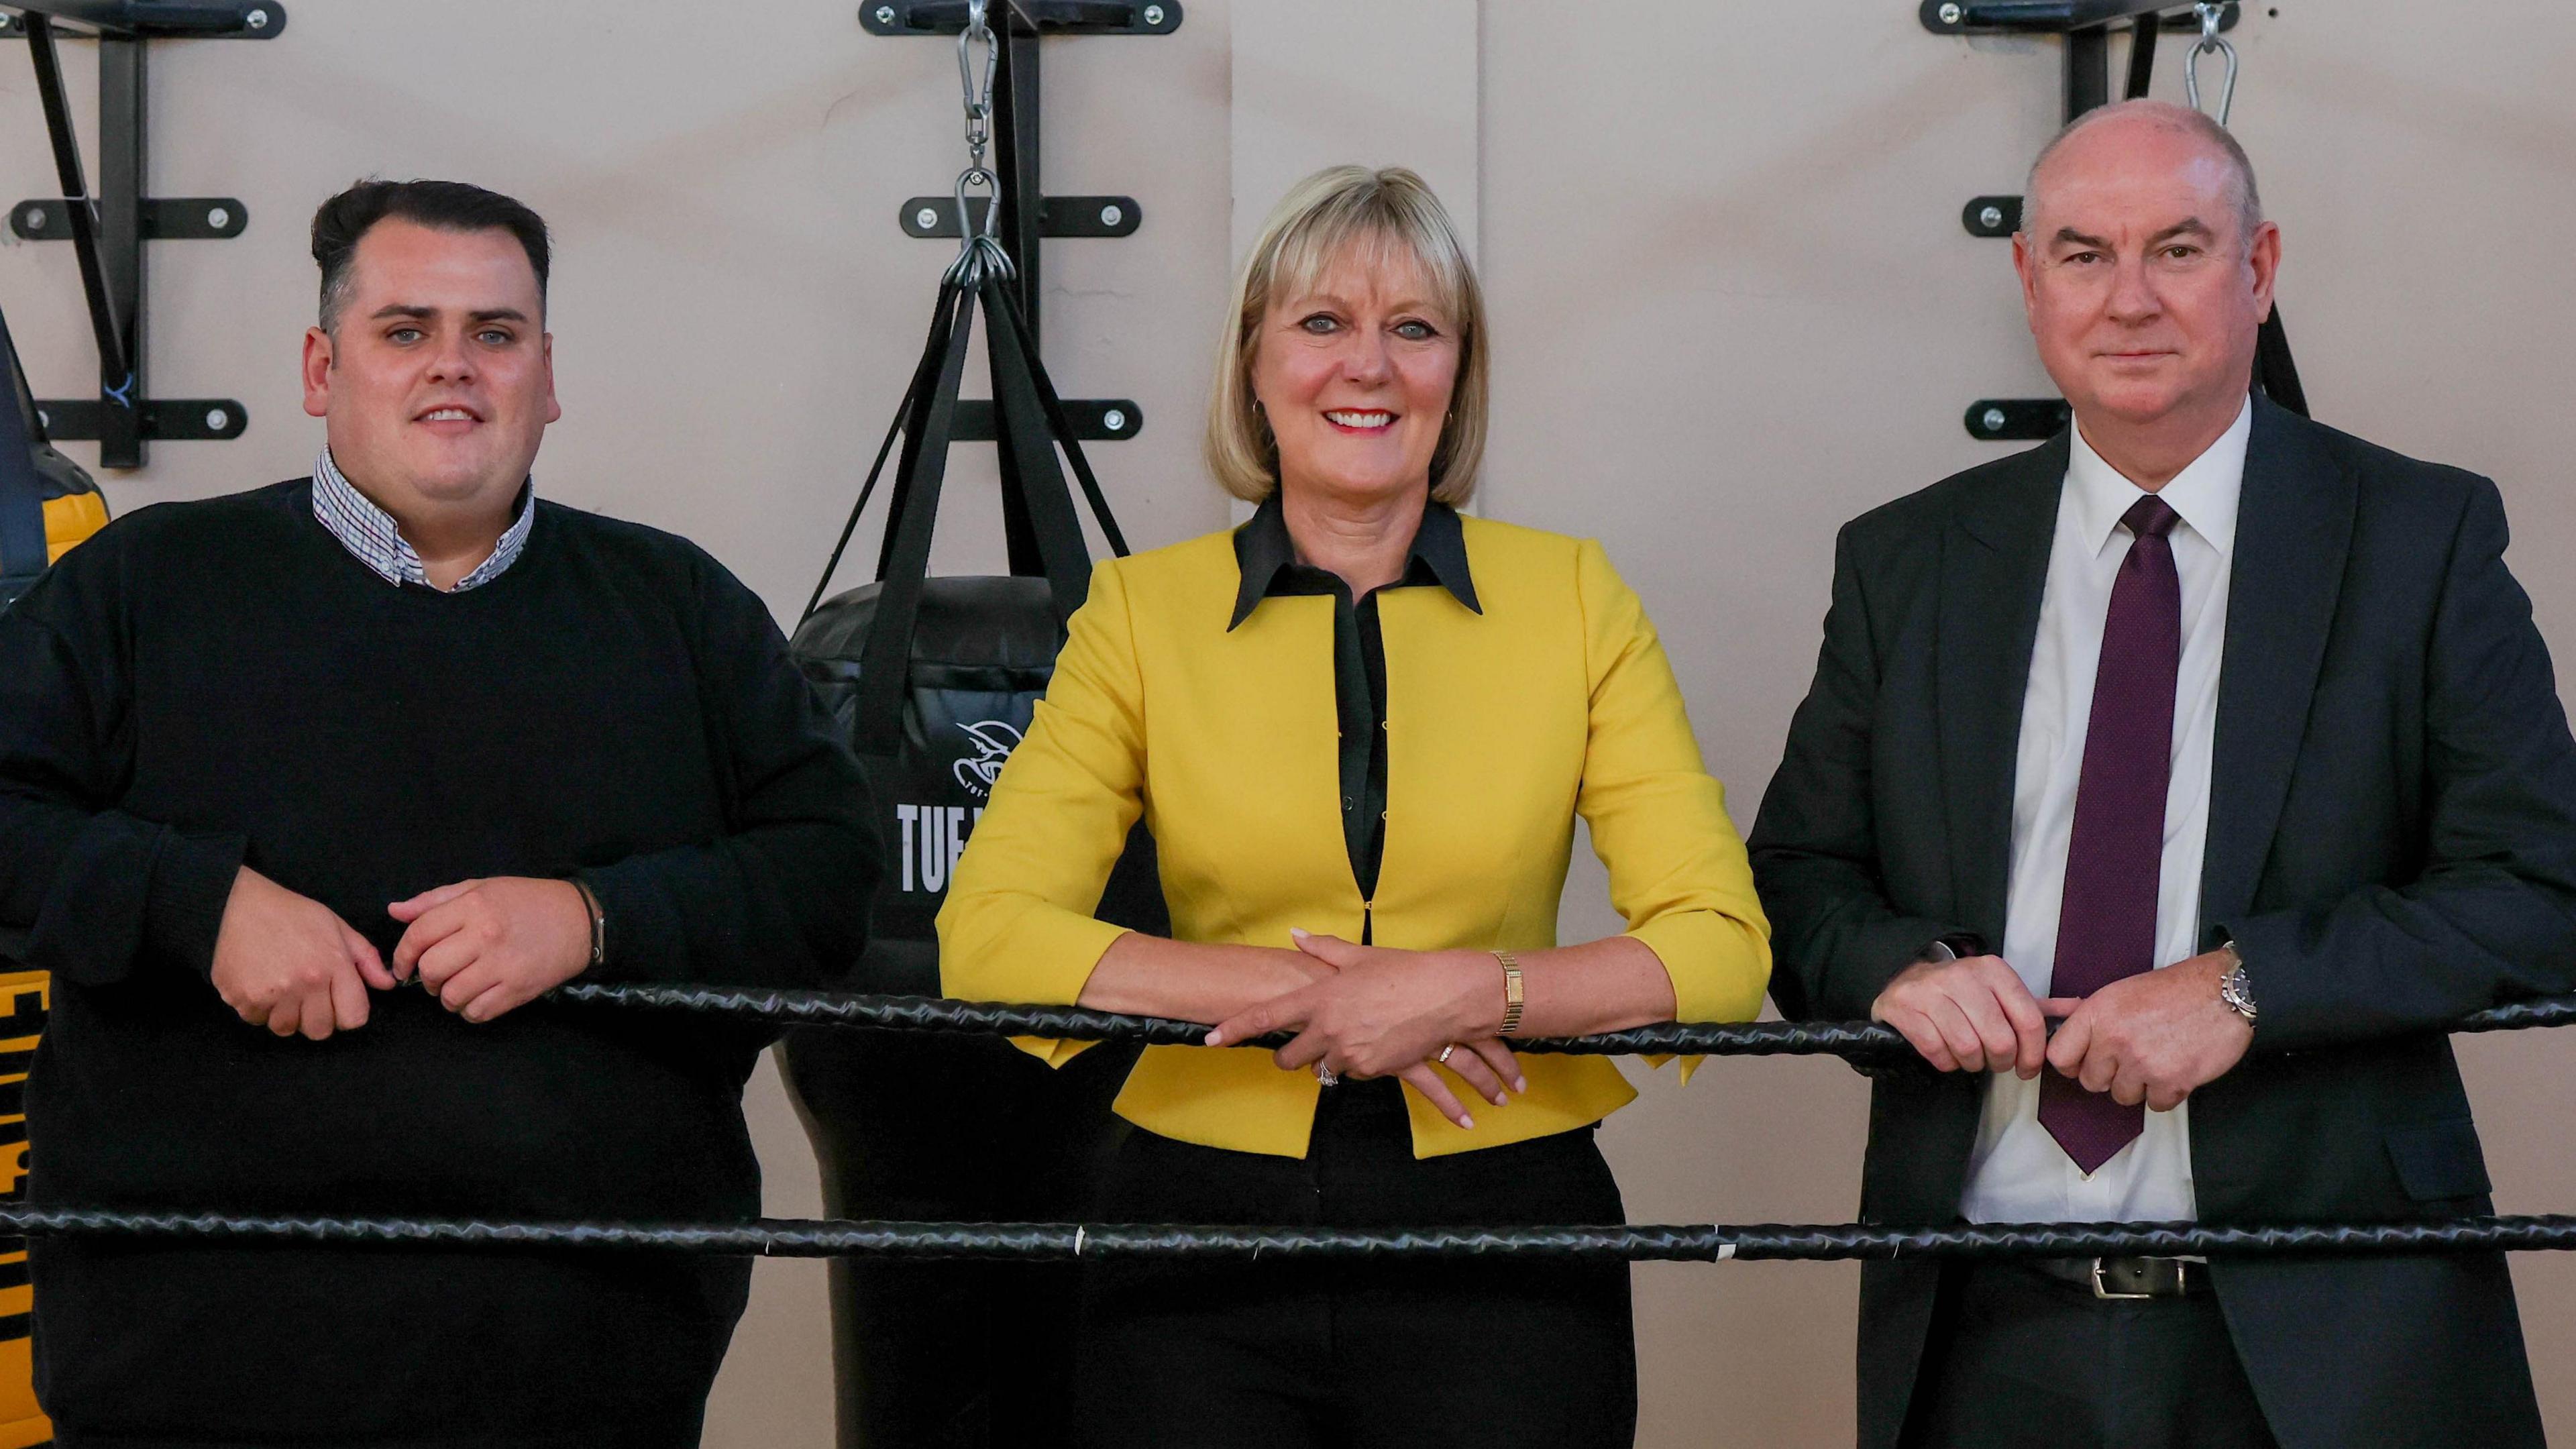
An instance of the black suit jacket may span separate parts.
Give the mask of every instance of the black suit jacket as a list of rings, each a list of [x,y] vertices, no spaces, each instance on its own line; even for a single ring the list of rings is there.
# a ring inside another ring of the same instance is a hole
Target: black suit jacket
[[[2257,399],[2235,540],[2202,892],[2206,944],[2238,942],[2261,1013],[2250,1056],[2192,1098],[2191,1145],[2198,1207],[2205,1222],[2427,1218],[2489,1211],[2489,1180],[2442,1022],[2509,998],[2576,987],[2576,752],[2526,596],[2505,567],[2506,521],[2492,482],[2376,448]],[[2002,941],[2019,724],[2069,443],[2063,434],[2034,450],[1973,469],[1863,516],[1842,530],[1819,667],[1751,836],[1753,865],[1775,932],[1774,998],[1790,1018],[1856,1019],[1933,938],[1960,931]],[[2256,1391],[2284,1449],[2541,1443],[2507,1270],[2500,1254],[2367,1260],[2231,1260],[2213,1264],[2213,1282]],[[1874,1088],[1863,1220],[1929,1226],[1956,1220],[1984,1079],[1922,1070],[1885,1075]],[[1938,1268],[1875,1262],[1863,1270],[1859,1427],[1865,1449],[1896,1442],[1922,1355]]]

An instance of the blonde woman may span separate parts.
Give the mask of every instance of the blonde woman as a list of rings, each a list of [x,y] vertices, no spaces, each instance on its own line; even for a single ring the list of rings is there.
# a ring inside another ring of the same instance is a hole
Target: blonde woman
[[[1099,1212],[1110,1221],[1353,1226],[1618,1223],[1623,1206],[1590,1129],[1634,1093],[1606,1059],[1513,1054],[1512,1039],[1755,1015],[1768,980],[1768,939],[1738,835],[1702,762],[1654,629],[1597,544],[1458,515],[1474,486],[1487,429],[1486,327],[1478,284],[1445,209],[1412,172],[1337,166],[1300,182],[1269,219],[1240,276],[1218,359],[1207,454],[1219,482],[1260,509],[1243,528],[1100,566],[1029,732],[1000,778],[940,917],[944,988],[955,997],[1061,1003],[1219,1023],[1205,1047],[1148,1049],[1116,1103],[1131,1124]],[[1125,1449],[1188,1445],[1627,1446],[1636,1418],[1633,1333],[1624,1265],[1423,1263],[1115,1266],[1098,1272],[1084,1308],[1082,1433]],[[1155,834],[1175,938],[1151,938],[1091,918],[1105,878],[1140,813]],[[1588,822],[1627,933],[1559,948],[1555,922],[1576,815]],[[1295,1033],[1278,1052],[1229,1046],[1274,1031]],[[1027,1044],[1058,1063],[1082,1043]]]

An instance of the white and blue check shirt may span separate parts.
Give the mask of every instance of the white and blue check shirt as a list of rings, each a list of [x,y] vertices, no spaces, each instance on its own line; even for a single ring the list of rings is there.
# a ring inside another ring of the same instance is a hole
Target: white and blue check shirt
[[[312,505],[317,520],[358,560],[389,583],[432,587],[421,559],[400,533],[397,521],[356,488],[339,472],[327,444],[317,457],[312,476]],[[533,480],[522,486],[517,515],[498,541],[493,554],[460,580],[451,592],[462,592],[486,584],[506,570],[523,550],[535,518]]]

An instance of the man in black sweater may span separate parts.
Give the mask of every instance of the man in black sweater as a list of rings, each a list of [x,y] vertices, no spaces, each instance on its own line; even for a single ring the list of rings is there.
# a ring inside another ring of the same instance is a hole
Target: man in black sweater
[[[454,182],[364,183],[324,204],[313,225],[323,320],[305,339],[306,410],[328,421],[314,476],[223,499],[143,508],[96,536],[0,617],[0,926],[28,929],[30,964],[54,972],[54,1014],[28,1090],[35,1200],[122,1208],[541,1219],[734,1219],[758,1213],[758,1176],[739,1097],[763,1038],[736,1028],[540,999],[567,979],[814,985],[857,955],[878,860],[860,776],[807,693],[764,606],[711,558],[679,538],[537,500],[528,470],[555,405],[544,316],[545,228],[518,202]],[[748,1290],[746,1262],[643,1254],[212,1246],[53,1237],[35,1253],[37,1386],[66,1449],[276,1444],[447,1446],[695,1445],[705,1398]]]

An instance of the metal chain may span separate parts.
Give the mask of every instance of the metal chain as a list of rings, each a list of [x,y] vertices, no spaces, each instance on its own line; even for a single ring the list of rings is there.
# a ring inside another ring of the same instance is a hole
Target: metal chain
[[[999,181],[986,164],[1001,44],[988,23],[988,0],[968,0],[968,18],[956,44],[970,166],[957,177],[954,198],[962,243],[960,253],[947,270],[945,282],[973,289],[989,274],[1011,279],[1017,272],[998,240]],[[982,227],[975,226],[968,203],[968,190],[980,186],[989,195]],[[980,78],[973,48],[983,46]]]
[[[2239,72],[2238,51],[2220,32],[2225,6],[2215,0],[2201,0],[2194,8],[2201,25],[2201,35],[2186,58],[2185,67],[2186,92],[2189,103],[2196,110],[2203,109],[2199,76],[2200,63],[2203,56],[2214,53],[2224,57],[2224,81],[2215,118],[2222,127],[2228,125]]]

